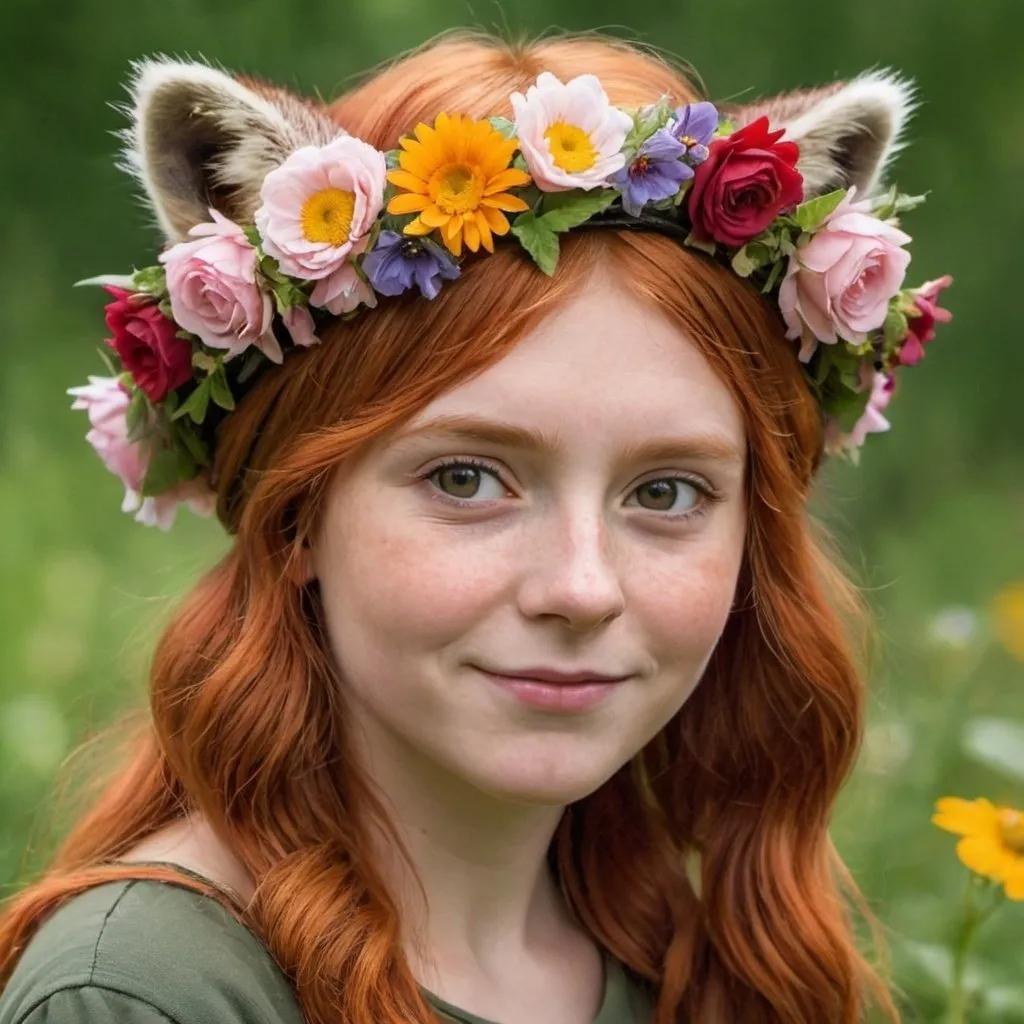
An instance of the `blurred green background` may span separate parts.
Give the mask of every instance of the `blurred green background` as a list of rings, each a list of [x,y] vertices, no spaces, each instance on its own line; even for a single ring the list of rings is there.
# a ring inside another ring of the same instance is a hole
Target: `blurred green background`
[[[104,335],[99,292],[69,287],[76,279],[148,264],[160,240],[128,179],[114,167],[123,89],[131,59],[155,53],[199,57],[331,100],[374,64],[453,26],[529,32],[594,29],[655,44],[691,61],[711,100],[745,99],[848,77],[871,67],[893,67],[917,80],[923,102],[893,176],[908,193],[931,192],[929,202],[904,223],[915,239],[910,284],[953,273],[945,304],[955,312],[918,367],[904,374],[889,436],[870,438],[861,468],[828,467],[815,500],[877,610],[884,653],[873,678],[868,739],[835,821],[835,840],[887,931],[908,1021],[938,1020],[966,875],[954,856],[955,839],[928,823],[936,797],[981,795],[1024,809],[1024,596],[1011,587],[1024,579],[1024,354],[1016,302],[1024,221],[1024,64],[1020,59],[1024,9],[1017,0],[866,0],[843,6],[803,0],[759,4],[726,0],[508,0],[502,5],[462,0],[287,0],[49,0],[6,0],[1,47],[0,213],[5,253],[0,280],[0,344],[3,353],[0,469],[0,566],[4,583],[0,643],[0,878],[8,889],[42,861],[57,770],[76,744],[127,706],[143,703],[148,653],[174,601],[227,545],[217,526],[183,511],[170,535],[136,525],[118,510],[122,490],[84,442],[85,415],[69,411],[65,389],[104,371],[96,351]],[[976,952],[973,1021],[1024,1021],[1024,904],[1013,904],[986,926]]]

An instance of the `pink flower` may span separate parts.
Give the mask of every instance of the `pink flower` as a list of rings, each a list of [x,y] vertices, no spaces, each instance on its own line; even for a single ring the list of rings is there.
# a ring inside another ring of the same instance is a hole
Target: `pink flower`
[[[180,484],[170,491],[155,497],[143,497],[141,491],[150,460],[150,449],[146,443],[129,441],[126,416],[131,397],[116,378],[90,376],[88,385],[68,389],[68,393],[76,398],[70,408],[87,410],[91,426],[86,438],[109,470],[119,477],[126,489],[121,508],[125,512],[136,512],[135,521],[167,530],[173,523],[178,504],[184,502],[197,514],[208,516],[215,510],[216,494],[209,488],[205,474]]]
[[[561,191],[578,188],[587,190],[610,185],[609,178],[624,167],[625,157],[621,151],[627,134],[632,127],[632,117],[612,106],[598,78],[592,74],[582,74],[564,84],[551,72],[542,72],[524,96],[516,91],[511,97],[520,148],[536,185],[543,191]]]
[[[239,226],[211,208],[212,222],[197,224],[188,234],[197,240],[179,242],[158,257],[166,267],[168,288],[174,318],[180,326],[195,334],[209,347],[227,350],[227,360],[254,345],[276,364],[282,362],[283,354],[271,328],[274,310],[271,296],[262,286],[257,274],[257,252]]]
[[[882,326],[887,314],[889,302],[900,290],[911,255],[900,247],[912,241],[910,236],[872,215],[869,201],[851,202],[855,189],[851,187],[839,205],[806,244],[789,257],[788,269],[779,294],[779,307],[788,328],[786,338],[803,338],[799,359],[807,363],[817,347],[817,342],[836,343],[837,335],[849,343],[859,344],[866,339],[867,333]]]
[[[105,320],[113,336],[106,341],[117,353],[125,370],[130,373],[134,381],[154,403],[162,401],[168,392],[191,380],[191,364],[192,346],[190,342],[177,336],[177,326],[161,312],[152,298],[108,285],[106,290],[116,299],[105,307]]]
[[[871,386],[871,393],[866,408],[848,435],[843,434],[835,420],[831,419],[827,422],[825,442],[827,451],[836,452],[842,449],[848,450],[859,449],[864,443],[868,434],[888,431],[891,425],[882,414],[889,404],[895,390],[896,381],[893,375],[877,371],[867,363],[861,366],[860,374],[862,389]]]
[[[951,275],[945,275],[941,278],[928,282],[914,291],[915,305],[919,315],[908,317],[908,334],[904,340],[899,352],[899,360],[902,365],[914,365],[924,358],[924,346],[935,338],[935,323],[948,323],[952,318],[952,313],[938,306],[937,300],[940,292],[953,283]]]
[[[255,214],[255,223],[261,235],[264,251],[277,259],[282,273],[302,280],[317,280],[323,285],[311,297],[312,305],[327,305],[324,294],[336,295],[345,287],[331,279],[346,275],[348,260],[365,249],[370,229],[382,209],[386,168],[384,153],[351,136],[342,136],[323,146],[307,146],[296,151],[265,177],[261,190],[262,204]]]
[[[308,308],[301,306],[292,306],[283,313],[282,320],[294,343],[299,346],[306,347],[320,343],[320,339],[315,335],[315,325]]]
[[[319,281],[310,297],[310,304],[316,306],[325,308],[336,316],[353,310],[362,303],[371,309],[377,305],[377,298],[371,287],[364,282],[351,263],[346,263],[330,276]]]

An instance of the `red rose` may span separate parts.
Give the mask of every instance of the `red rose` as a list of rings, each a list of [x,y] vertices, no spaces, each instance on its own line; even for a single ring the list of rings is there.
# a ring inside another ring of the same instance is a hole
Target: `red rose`
[[[915,316],[908,316],[908,332],[899,351],[899,362],[903,365],[916,365],[924,356],[924,346],[935,338],[935,323],[948,323],[952,318],[951,312],[938,306],[938,294],[952,283],[952,276],[946,275],[938,279],[929,282],[914,291],[915,306],[919,315]]]
[[[795,142],[778,142],[785,129],[768,131],[768,117],[762,116],[728,136],[711,142],[708,158],[697,167],[689,197],[688,209],[695,237],[702,241],[714,240],[738,248],[763,231],[782,209],[799,204],[803,198],[803,177],[795,167],[800,149]]]
[[[180,386],[192,378],[191,364],[192,348],[190,341],[177,337],[177,325],[161,313],[156,303],[143,296],[109,285],[106,290],[116,299],[105,307],[106,323],[113,336],[106,341],[117,353],[125,370],[130,372],[135,382],[153,402],[160,402],[169,391]]]

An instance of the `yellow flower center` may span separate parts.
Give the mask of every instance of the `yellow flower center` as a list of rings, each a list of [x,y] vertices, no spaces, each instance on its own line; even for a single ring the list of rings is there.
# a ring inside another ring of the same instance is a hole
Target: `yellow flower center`
[[[1013,852],[1024,854],[1024,813],[1011,809],[1001,809],[998,813],[998,819],[1003,841]]]
[[[678,137],[678,141],[689,148],[698,145],[698,140],[691,136],[685,134]]]
[[[570,173],[575,173],[591,169],[596,163],[598,154],[586,132],[579,127],[560,120],[552,123],[544,133],[549,145],[554,163],[561,169]]]
[[[479,174],[472,168],[462,163],[449,163],[439,168],[431,176],[428,183],[429,193],[435,204],[446,214],[453,215],[473,211],[478,208],[483,197],[484,182]]]
[[[302,233],[307,241],[328,243],[337,247],[348,241],[354,210],[356,197],[353,192],[331,187],[321,190],[311,195],[304,203],[301,212]]]

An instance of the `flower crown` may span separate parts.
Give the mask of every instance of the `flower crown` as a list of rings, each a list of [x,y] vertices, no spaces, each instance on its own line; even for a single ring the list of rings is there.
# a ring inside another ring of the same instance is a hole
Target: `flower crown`
[[[511,235],[546,275],[555,274],[560,234],[576,228],[603,226],[658,230],[726,264],[778,309],[823,411],[827,453],[855,460],[867,434],[889,429],[883,413],[893,393],[897,368],[918,363],[937,323],[951,318],[937,303],[949,275],[912,289],[903,288],[911,238],[900,229],[898,216],[924,200],[890,190],[882,196],[857,200],[854,186],[805,199],[804,177],[797,168],[801,148],[763,115],[737,129],[708,101],[674,107],[667,98],[634,111],[614,107],[596,76],[587,73],[565,83],[545,71],[526,92],[511,95],[513,120],[440,113],[431,126],[420,122],[395,151],[382,152],[349,134],[296,149],[264,175],[252,223],[237,223],[215,209],[151,265],[124,277],[103,276],[81,283],[104,284],[114,299],[106,306],[107,342],[120,366],[68,392],[91,419],[88,441],[127,488],[122,508],[139,521],[168,528],[180,502],[205,515],[215,508],[209,480],[214,429],[256,378],[296,348],[319,344],[325,326],[415,287],[428,301],[457,277],[468,254],[492,253],[496,239]]]

